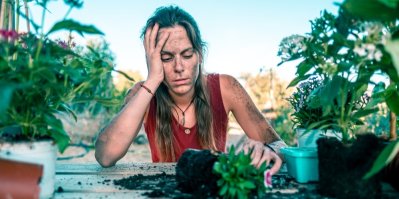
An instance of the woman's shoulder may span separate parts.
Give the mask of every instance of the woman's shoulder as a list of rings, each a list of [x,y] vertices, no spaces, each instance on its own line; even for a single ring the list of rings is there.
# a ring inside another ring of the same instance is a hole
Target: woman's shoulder
[[[226,74],[219,74],[219,79],[221,87],[221,88],[226,89],[233,89],[238,85],[240,85],[239,81],[233,76]]]
[[[232,76],[227,74],[213,73],[209,73],[208,75],[207,73],[207,78],[213,80],[214,80],[218,79],[222,87],[223,86],[228,85],[234,83],[234,82],[238,82],[236,78]]]

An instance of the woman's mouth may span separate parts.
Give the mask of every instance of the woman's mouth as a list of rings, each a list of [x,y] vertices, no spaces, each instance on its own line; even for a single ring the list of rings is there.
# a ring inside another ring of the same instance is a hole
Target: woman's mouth
[[[182,85],[187,84],[189,79],[187,78],[185,79],[177,79],[172,82],[177,85]]]

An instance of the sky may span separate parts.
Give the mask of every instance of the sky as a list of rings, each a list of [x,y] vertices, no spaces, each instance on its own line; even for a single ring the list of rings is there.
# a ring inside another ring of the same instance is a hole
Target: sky
[[[280,60],[277,55],[279,43],[285,37],[295,34],[303,34],[310,31],[310,20],[320,16],[320,12],[325,9],[336,14],[338,7],[334,2],[343,2],[339,0],[280,0],[276,1],[266,0],[153,0],[140,1],[128,0],[100,1],[96,0],[85,0],[82,9],[74,9],[68,16],[84,24],[92,24],[105,33],[104,39],[108,42],[116,58],[116,67],[121,70],[138,70],[146,78],[147,70],[144,50],[140,36],[141,31],[147,20],[159,6],[176,5],[182,8],[192,15],[199,25],[203,39],[208,43],[208,52],[205,58],[205,71],[228,74],[237,77],[243,72],[255,74],[262,68],[275,70],[281,79],[289,81],[295,77],[295,62],[276,67]],[[49,29],[54,22],[63,18],[68,8],[60,0],[55,2],[50,0],[48,8],[50,12],[46,14],[46,19],[44,29]],[[33,10],[36,19],[38,11]]]

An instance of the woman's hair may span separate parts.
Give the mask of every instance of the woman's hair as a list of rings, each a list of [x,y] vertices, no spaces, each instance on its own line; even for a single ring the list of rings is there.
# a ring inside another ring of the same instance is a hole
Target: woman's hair
[[[176,6],[158,7],[151,18],[150,17],[142,31],[141,37],[143,38],[148,27],[152,27],[155,23],[159,23],[159,28],[164,28],[168,27],[181,26],[185,29],[195,51],[199,54],[201,62],[199,65],[199,75],[194,86],[194,102],[197,121],[197,128],[198,140],[201,146],[208,149],[212,149],[216,150],[216,147],[214,138],[212,113],[209,95],[204,75],[203,62],[203,58],[206,51],[206,44],[202,39],[197,24],[192,16],[182,9]],[[155,93],[157,103],[156,112],[156,129],[155,136],[161,161],[176,161],[174,145],[173,144],[172,119],[173,100],[170,96],[166,85],[162,83]]]

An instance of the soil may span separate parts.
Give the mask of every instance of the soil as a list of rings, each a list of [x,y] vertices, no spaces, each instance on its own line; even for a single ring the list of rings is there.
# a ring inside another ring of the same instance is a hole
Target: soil
[[[163,173],[155,175],[149,176],[138,175],[132,176],[118,180],[114,180],[114,184],[126,189],[133,190],[149,190],[142,195],[150,197],[163,198],[220,198],[217,194],[216,176],[211,171],[214,163],[218,157],[218,153],[212,152],[208,150],[188,150],[183,153],[176,166],[176,175],[170,175]],[[309,190],[309,184],[305,185],[295,182],[294,179],[286,175],[275,174],[272,178],[273,190],[266,194],[264,198],[320,198],[315,188]],[[317,187],[314,183],[311,187]],[[253,199],[257,197],[249,197]]]
[[[221,198],[216,195],[202,196],[198,195],[198,192],[190,193],[185,193],[181,191],[178,187],[177,176],[163,173],[150,176],[137,175],[122,179],[118,180],[114,180],[114,184],[126,189],[133,190],[150,190],[142,194],[145,196],[157,198]],[[293,193],[285,193],[277,191],[268,193],[266,195],[264,198],[320,198],[315,189],[311,190],[305,189],[303,185],[296,183],[293,178],[289,177],[286,175],[281,175],[277,174],[272,177],[273,189],[278,190],[288,190],[286,189],[295,190],[299,190]]]
[[[360,135],[355,142],[348,146],[339,141],[335,138],[322,138],[317,141],[318,146],[319,168],[319,190],[320,194],[338,198],[381,198],[381,176],[377,175],[367,180],[362,180],[362,178],[366,172],[370,169],[374,161],[382,150],[385,144],[373,134],[366,134],[364,135]]]
[[[199,150],[189,149],[184,152],[180,158],[176,166],[176,173],[177,187],[183,192],[188,193],[192,193],[200,198],[204,198],[214,196],[216,196],[218,191],[216,181],[217,183],[218,177],[212,172],[214,163],[217,161],[219,153],[208,150]]]

